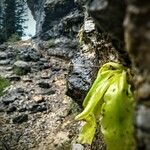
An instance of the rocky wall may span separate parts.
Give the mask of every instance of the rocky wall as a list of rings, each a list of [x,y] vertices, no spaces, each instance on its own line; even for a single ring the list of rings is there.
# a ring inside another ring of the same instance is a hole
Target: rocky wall
[[[148,0],[143,1],[137,0],[130,0],[129,2],[128,0],[128,5],[126,18],[124,23],[125,29],[125,34],[126,48],[129,54],[132,61],[133,68],[135,75],[134,80],[136,92],[135,91],[136,100],[138,100],[137,111],[136,123],[137,131],[137,136],[138,140],[137,143],[138,149],[145,150],[149,150],[150,148],[150,65],[149,67],[150,61],[150,9],[150,1]]]

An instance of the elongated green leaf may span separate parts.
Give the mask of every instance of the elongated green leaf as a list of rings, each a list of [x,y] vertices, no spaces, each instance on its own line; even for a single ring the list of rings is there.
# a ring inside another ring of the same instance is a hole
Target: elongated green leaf
[[[96,79],[88,93],[83,103],[84,111],[75,118],[77,120],[82,120],[86,122],[84,126],[83,126],[79,136],[79,141],[82,143],[86,143],[91,144],[94,137],[95,132],[96,128],[96,119],[100,119],[100,124],[101,130],[103,134],[106,145],[107,150],[132,150],[134,145],[133,130],[133,119],[134,103],[134,99],[132,93],[130,89],[131,86],[127,83],[127,75],[125,69],[125,67],[120,64],[116,63],[110,62],[105,64],[104,64],[99,71]]]
[[[75,117],[77,118],[74,119],[79,120],[84,119],[90,114],[92,114],[90,113],[94,111],[93,110],[97,104],[100,99],[101,101],[101,99],[109,86],[109,78],[108,80],[100,84],[97,88],[93,93],[93,94],[90,99],[87,105],[82,113]]]
[[[96,120],[94,114],[89,114],[87,118],[86,116],[85,122],[86,121],[85,125],[83,126],[79,135],[79,139],[78,139],[80,143],[81,143],[85,144],[83,143],[91,144],[93,140],[95,134],[96,128]]]
[[[132,146],[134,142],[133,133],[133,112],[134,108],[133,101],[133,97],[128,95],[128,91],[130,87],[128,85],[126,81],[126,75],[124,71],[117,80],[116,82],[115,82],[110,86],[105,94],[104,99],[104,103],[102,107],[103,115],[101,122],[101,130],[104,136],[104,139],[106,143],[107,149],[108,150],[132,150],[133,148]]]
[[[83,105],[84,109],[87,105],[87,104],[92,96],[93,96],[93,94],[97,89],[100,85],[104,83],[115,74],[119,73],[121,71],[117,70],[109,71],[111,70],[107,71],[109,70],[103,72],[99,72],[97,76],[97,77],[88,93],[85,99],[84,100]]]

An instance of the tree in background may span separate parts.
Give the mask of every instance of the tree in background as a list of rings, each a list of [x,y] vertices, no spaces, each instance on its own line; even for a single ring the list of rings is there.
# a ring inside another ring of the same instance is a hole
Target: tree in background
[[[17,7],[16,12],[16,29],[17,33],[19,36],[20,37],[21,37],[25,34],[23,32],[26,27],[27,26],[24,26],[25,21],[27,21],[26,16],[27,16],[27,12],[26,9],[27,11],[27,6],[25,1],[23,0],[18,0],[16,3],[16,9]]]
[[[25,19],[26,13],[25,2],[22,0],[5,0],[3,3],[4,8],[3,9],[3,14],[1,18],[1,26],[0,31],[1,29],[0,40],[1,40],[0,43],[7,41],[13,37],[16,37],[16,40],[18,40],[22,37],[24,28],[23,23],[27,20]],[[2,4],[1,7],[2,9]]]
[[[0,0],[0,43],[4,42],[4,35],[3,31],[4,27],[3,29],[4,25],[3,23],[4,19],[4,0]]]
[[[15,34],[16,32],[16,20],[17,22],[16,17],[16,0],[5,0],[5,5],[4,14],[5,12],[4,17],[3,24],[4,34],[4,38],[7,39],[11,37],[11,35]]]

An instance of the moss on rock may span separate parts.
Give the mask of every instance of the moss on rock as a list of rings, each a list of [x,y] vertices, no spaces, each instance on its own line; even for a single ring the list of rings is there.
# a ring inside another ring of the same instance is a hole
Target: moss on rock
[[[0,76],[0,96],[4,95],[3,94],[4,89],[8,86],[10,85],[9,81],[6,79]]]

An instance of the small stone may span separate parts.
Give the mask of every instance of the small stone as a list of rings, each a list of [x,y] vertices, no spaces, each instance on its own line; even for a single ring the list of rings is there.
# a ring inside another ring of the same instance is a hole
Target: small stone
[[[138,123],[136,123],[139,128],[146,129],[150,129],[150,108],[143,105],[140,105],[138,108],[137,112],[137,116],[136,121]]]
[[[52,66],[48,64],[50,63],[44,63],[43,65],[43,69],[47,69],[51,67]]]
[[[10,62],[10,60],[8,59],[4,60],[0,60],[0,65],[8,65]]]
[[[33,100],[38,103],[40,103],[44,101],[45,100],[43,96],[41,95],[37,95],[33,97]]]
[[[72,146],[72,150],[84,150],[84,147],[80,144],[73,144]]]
[[[0,112],[5,112],[5,109],[4,108],[0,108]]]
[[[5,112],[6,108],[0,100],[0,112]]]
[[[40,61],[45,62],[47,62],[47,59],[45,58],[40,58]]]
[[[32,79],[31,79],[27,77],[21,79],[23,80],[21,81],[26,82],[32,82]]]
[[[2,98],[2,101],[4,105],[9,105],[9,104],[14,102],[17,98],[15,94],[14,96],[10,95],[12,96],[7,96]]]
[[[7,52],[7,57],[13,59],[17,58],[16,57],[16,54],[13,52]]]
[[[61,70],[61,68],[59,66],[55,67],[55,66],[51,68],[52,71],[57,72]]]
[[[41,81],[41,82],[38,83],[39,87],[47,89],[51,87],[49,83]]]
[[[6,67],[5,69],[6,71],[10,71],[14,68],[12,67]]]
[[[49,89],[45,90],[41,93],[44,95],[52,95],[56,93],[56,91],[54,90]]]
[[[14,120],[12,120],[14,124],[20,124],[24,122],[28,121],[28,115],[27,114],[23,114],[18,116],[14,118],[12,119]]]
[[[2,44],[1,46],[0,44],[0,51],[5,51],[7,49],[7,45],[6,44]]]
[[[25,61],[35,61],[35,62],[39,60],[41,56],[41,54],[32,47],[26,47],[20,52],[19,57],[19,59]]]
[[[20,81],[21,80],[20,76],[13,75],[13,76],[6,77],[9,79],[7,80],[14,81]]]
[[[145,99],[149,97],[150,95],[150,84],[148,83],[143,83],[140,87],[137,92],[138,97],[142,98],[140,99]]]
[[[7,113],[8,114],[13,112],[17,110],[18,109],[14,106],[11,107],[6,111]]]
[[[26,91],[21,87],[17,87],[16,90],[17,93],[22,94]]]
[[[21,108],[18,110],[20,112],[24,112],[28,110],[26,109],[28,108],[25,107]]]
[[[14,63],[13,68],[14,73],[18,75],[24,75],[28,73],[28,71],[29,73],[31,69],[28,63],[23,61],[18,61]]]
[[[38,105],[40,104],[36,104],[32,106],[27,110],[31,111],[31,113],[33,113],[42,112],[47,110],[47,106],[44,104]]]
[[[41,79],[50,79],[52,75],[51,73],[44,73],[41,75]]]
[[[0,60],[4,60],[7,59],[7,53],[3,52],[0,52]]]
[[[94,31],[95,29],[95,24],[93,20],[86,20],[84,24],[84,29],[86,33],[89,33]]]

